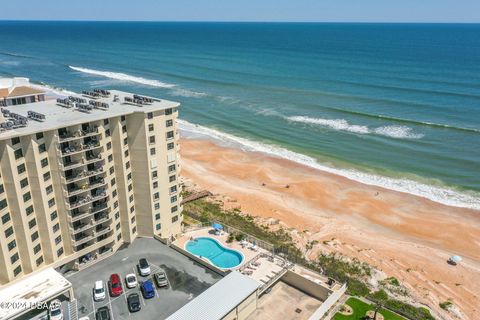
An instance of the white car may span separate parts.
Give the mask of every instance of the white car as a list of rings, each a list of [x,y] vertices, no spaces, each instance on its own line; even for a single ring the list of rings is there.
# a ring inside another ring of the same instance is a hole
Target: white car
[[[151,270],[150,266],[148,262],[145,258],[141,258],[140,260],[139,258],[139,265],[138,263],[139,272],[141,276],[146,276],[150,275],[151,271]]]
[[[101,301],[105,299],[106,297],[106,293],[105,286],[102,280],[98,280],[100,281],[96,281],[94,286],[93,293],[95,302],[96,301]]]
[[[62,320],[64,319],[63,315],[62,308],[60,300],[56,299],[52,301],[51,300],[49,307],[49,319],[52,320]]]
[[[125,278],[126,287],[129,288],[134,288],[138,285],[136,275],[133,273],[129,274],[127,274]]]

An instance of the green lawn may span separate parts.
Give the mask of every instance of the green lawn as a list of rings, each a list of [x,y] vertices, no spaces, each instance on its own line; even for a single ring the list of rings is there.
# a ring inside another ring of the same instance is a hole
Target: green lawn
[[[355,298],[349,298],[346,303],[353,309],[353,314],[349,316],[342,315],[338,313],[334,316],[333,320],[363,320],[368,310],[374,310],[374,306],[372,306],[362,301]],[[405,318],[384,309],[380,309],[380,313],[384,316],[385,320],[405,320]]]

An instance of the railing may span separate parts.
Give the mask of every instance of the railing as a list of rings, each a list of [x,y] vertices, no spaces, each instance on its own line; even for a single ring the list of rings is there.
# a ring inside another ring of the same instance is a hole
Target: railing
[[[94,240],[96,236],[95,235],[93,232],[91,235],[87,235],[79,239],[74,239],[75,245],[78,246],[87,242],[91,240]]]
[[[78,233],[89,229],[93,227],[94,226],[93,221],[89,221],[91,222],[84,224],[78,228],[78,227],[73,226],[73,234],[77,234]]]
[[[76,195],[97,188],[106,184],[106,182],[104,181],[98,181],[100,182],[95,182],[92,184],[86,184],[81,187],[78,187],[74,189],[71,189],[67,191],[70,197],[71,196]]]
[[[96,225],[98,225],[108,221],[112,218],[108,216],[105,217],[103,217],[100,219],[94,220],[93,224]]]
[[[83,138],[96,135],[97,134],[99,134],[98,127],[93,127],[95,128],[89,128],[86,130],[78,130],[72,133],[73,132],[68,131],[66,135],[58,136],[58,138],[61,143],[76,140],[76,139]]]
[[[100,161],[104,161],[101,157],[97,157],[90,160],[86,160],[83,156],[80,161],[77,161],[66,164],[63,163],[63,161],[59,161],[64,170],[67,170],[82,166],[86,165]],[[103,166],[104,164],[105,163],[101,164]]]
[[[81,145],[77,147],[74,147],[70,146],[62,149],[61,152],[62,157],[73,155],[78,153],[87,151],[102,147],[102,145],[98,141],[94,143],[81,144]]]
[[[108,195],[105,191],[104,193],[96,196],[87,196],[85,197],[73,204],[67,204],[68,209],[71,210],[85,205],[101,199],[107,197]]]
[[[65,183],[70,183],[90,177],[104,173],[103,167],[99,167],[98,169],[92,170],[86,170],[82,171],[74,176],[72,176],[68,178],[65,177]]]
[[[95,231],[95,234],[97,237],[107,233],[111,231],[112,230],[110,226],[109,226],[105,228],[104,228],[99,231]]]

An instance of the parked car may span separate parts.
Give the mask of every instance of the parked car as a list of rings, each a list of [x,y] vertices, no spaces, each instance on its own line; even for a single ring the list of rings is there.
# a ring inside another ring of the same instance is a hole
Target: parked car
[[[138,294],[136,293],[132,293],[128,295],[127,300],[128,308],[131,313],[140,311],[141,307],[140,298]]]
[[[121,295],[123,292],[122,284],[120,278],[118,274],[112,274],[110,277],[109,286],[110,284],[110,295],[113,297]]]
[[[145,299],[149,299],[154,297],[155,295],[155,290],[153,285],[151,281],[148,280],[141,283],[140,287],[142,294]]]
[[[137,279],[135,274],[133,273],[129,274],[127,274],[125,278],[126,287],[132,289],[130,288],[135,288],[137,285]]]
[[[138,263],[139,272],[141,276],[146,276],[150,275],[151,271],[150,265],[149,265],[148,261],[144,258],[140,259],[139,260],[139,265]]]
[[[62,320],[64,319],[63,314],[61,303],[61,301],[57,299],[54,300],[49,303],[49,319],[52,320]]]
[[[106,292],[104,284],[102,280],[98,280],[100,281],[96,281],[94,286],[93,293],[95,302],[96,301],[100,301],[104,300],[106,296]]]
[[[165,272],[164,271],[160,271],[154,274],[154,278],[156,283],[159,288],[164,287],[168,287],[169,283]]]
[[[111,318],[111,316],[109,308],[107,306],[103,306],[103,307],[98,308],[96,314],[96,320],[110,320]]]

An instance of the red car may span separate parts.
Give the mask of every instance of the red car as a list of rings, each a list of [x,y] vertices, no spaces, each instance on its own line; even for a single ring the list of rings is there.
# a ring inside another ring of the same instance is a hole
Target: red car
[[[110,294],[113,298],[114,297],[121,295],[123,292],[122,283],[118,274],[112,274],[110,277],[110,283],[109,281],[110,287]]]

